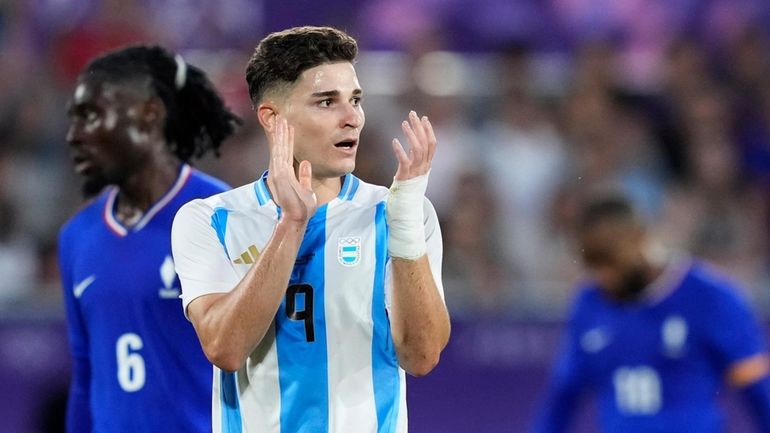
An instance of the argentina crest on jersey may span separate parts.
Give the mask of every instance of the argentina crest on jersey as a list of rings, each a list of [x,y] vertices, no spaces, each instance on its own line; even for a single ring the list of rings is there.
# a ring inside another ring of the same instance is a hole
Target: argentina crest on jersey
[[[344,266],[355,266],[360,262],[361,254],[361,237],[353,236],[344,237],[338,238],[338,262]]]

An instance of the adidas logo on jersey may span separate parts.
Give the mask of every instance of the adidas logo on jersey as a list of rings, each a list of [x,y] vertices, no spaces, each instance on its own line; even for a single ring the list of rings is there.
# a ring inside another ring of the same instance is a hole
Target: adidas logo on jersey
[[[238,264],[251,264],[255,263],[259,256],[259,252],[255,245],[248,246],[248,250],[243,252],[240,257],[233,260],[233,263]]]

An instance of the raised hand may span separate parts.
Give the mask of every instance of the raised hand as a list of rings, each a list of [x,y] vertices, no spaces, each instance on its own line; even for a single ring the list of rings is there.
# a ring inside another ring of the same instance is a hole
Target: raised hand
[[[437,141],[431,124],[426,115],[420,119],[415,111],[409,112],[409,121],[402,121],[402,129],[406,136],[410,146],[408,154],[398,139],[393,139],[392,144],[395,155],[398,161],[398,167],[394,179],[397,180],[407,180],[428,173],[437,145]]]
[[[293,149],[294,143],[294,128],[289,126],[285,117],[277,115],[272,129],[268,131],[268,142],[270,154],[269,171],[267,182],[275,202],[281,209],[281,219],[304,223],[312,217],[317,208],[317,200],[311,186],[312,170],[311,163],[305,160],[300,161],[298,174],[295,174]]]

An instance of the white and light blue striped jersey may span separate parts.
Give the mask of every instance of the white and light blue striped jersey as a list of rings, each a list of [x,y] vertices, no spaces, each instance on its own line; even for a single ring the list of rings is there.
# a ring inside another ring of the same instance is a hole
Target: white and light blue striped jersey
[[[339,196],[318,209],[308,224],[284,298],[267,334],[239,371],[230,374],[215,368],[213,391],[213,432],[290,433],[358,432],[403,433],[407,431],[405,374],[398,364],[387,311],[391,292],[385,209],[388,189],[368,184],[350,174],[345,176]],[[198,296],[231,291],[256,260],[272,235],[281,213],[268,192],[265,174],[255,182],[221,194],[188,203],[177,214],[172,232],[172,246],[176,266],[182,285],[184,308]],[[435,210],[425,199],[425,231],[431,268],[442,297],[443,291],[440,275],[442,251],[441,235]]]

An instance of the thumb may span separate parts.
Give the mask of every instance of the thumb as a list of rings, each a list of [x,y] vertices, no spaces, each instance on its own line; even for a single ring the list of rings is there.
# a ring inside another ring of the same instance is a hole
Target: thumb
[[[306,160],[300,161],[299,170],[299,174],[298,179],[301,186],[308,189],[312,189],[311,178],[312,180],[312,167],[310,162]]]

